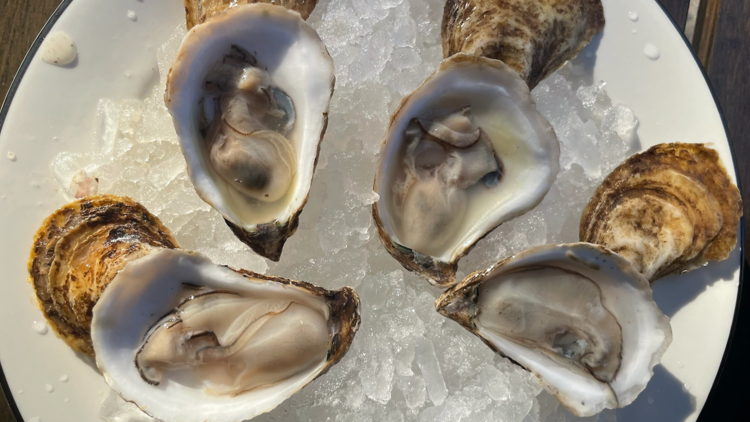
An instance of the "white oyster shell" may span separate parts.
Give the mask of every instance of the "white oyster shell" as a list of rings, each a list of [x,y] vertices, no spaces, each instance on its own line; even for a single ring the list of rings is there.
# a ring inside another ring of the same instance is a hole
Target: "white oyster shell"
[[[260,254],[275,261],[279,259],[284,242],[297,228],[299,214],[306,203],[319,150],[319,145],[326,129],[329,104],[335,82],[333,62],[318,34],[296,13],[279,6],[264,4],[249,4],[231,8],[192,28],[183,40],[169,74],[165,97],[187,164],[189,175],[199,196],[221,213],[236,235]],[[206,138],[201,132],[200,118],[204,112],[202,101],[206,94],[204,87],[206,79],[218,61],[222,60],[233,45],[251,54],[257,62],[257,67],[266,71],[272,87],[286,94],[294,106],[294,125],[286,135],[296,159],[285,161],[295,165],[286,193],[278,200],[266,202],[251,197],[219,174],[212,164]]]
[[[381,148],[374,187],[381,199],[373,206],[373,214],[382,241],[390,253],[406,268],[426,276],[432,284],[447,287],[454,284],[457,262],[480,239],[500,224],[526,212],[542,201],[559,172],[559,143],[551,125],[536,109],[527,86],[516,72],[500,61],[459,53],[443,61],[438,70],[402,102],[393,116]],[[415,147],[413,132],[420,127],[430,135],[442,137],[446,153],[441,152],[436,142],[424,142]],[[501,175],[499,182],[494,178],[488,180],[481,175],[497,171],[491,152],[497,157]],[[421,154],[425,157],[426,169],[414,169],[412,154]],[[431,162],[442,154],[446,156],[436,173]],[[410,184],[414,173],[430,173],[418,183]],[[451,188],[437,187],[446,180],[451,181]],[[402,192],[404,186],[413,186],[405,196]],[[469,113],[470,120],[459,118],[461,113]]]
[[[654,366],[659,363],[672,338],[669,320],[653,301],[650,284],[627,260],[603,247],[586,243],[537,246],[500,262],[486,270],[472,274],[441,296],[436,303],[437,310],[445,316],[453,319],[478,336],[492,348],[536,375],[542,385],[575,415],[590,416],[603,410],[623,407],[633,402],[652,377]]]
[[[127,401],[132,402],[152,417],[167,422],[237,422],[249,419],[272,409],[329,369],[346,353],[359,326],[359,301],[355,291],[347,287],[334,292],[307,283],[262,275],[215,265],[200,255],[180,250],[162,250],[130,263],[111,282],[94,308],[91,333],[97,365],[111,388]],[[237,334],[236,326],[247,325],[247,315],[258,308],[246,308],[251,312],[237,313],[236,305],[243,305],[249,298],[260,304],[284,301],[316,318],[297,321],[295,314],[278,330],[273,322],[280,314],[273,309],[260,324],[251,325],[240,336],[245,339],[250,337],[249,345],[254,354],[246,358],[257,368],[257,361],[272,362],[249,374],[249,379],[259,374],[266,377],[270,370],[282,373],[273,384],[251,382],[248,390],[224,392],[215,381],[242,374],[245,366],[235,358],[231,363],[205,359],[201,352],[233,348],[239,341],[218,347],[199,342],[199,348],[190,348],[189,341],[205,334],[213,334],[221,339],[227,332]],[[190,357],[194,353],[199,359],[189,364],[168,368],[156,382],[140,364],[139,355],[152,341],[159,330],[163,332],[177,325],[174,320],[189,321],[186,310],[189,305],[209,296],[235,295],[236,299],[226,309],[204,308],[203,321],[209,320],[212,328],[182,327],[183,344],[161,350],[174,354],[185,353]],[[308,360],[301,370],[290,372],[289,360],[282,355],[286,349],[294,357],[297,349],[308,350],[311,343],[295,345],[293,341],[304,341],[296,333],[328,332],[327,348],[315,346],[316,354],[303,357]]]

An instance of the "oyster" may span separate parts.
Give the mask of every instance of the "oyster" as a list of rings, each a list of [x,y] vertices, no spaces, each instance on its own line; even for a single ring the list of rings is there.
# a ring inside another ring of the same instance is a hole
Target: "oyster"
[[[443,54],[446,58],[460,52],[501,60],[519,73],[531,90],[538,83],[578,54],[605,25],[602,0],[446,0],[441,29]]]
[[[325,372],[346,353],[359,326],[359,300],[353,289],[346,287],[336,291],[329,291],[307,283],[262,275],[215,265],[197,254],[176,250],[162,250],[129,264],[112,281],[93,310],[92,335],[97,364],[111,388],[152,416],[166,422],[237,422],[252,418],[273,408]]]
[[[442,295],[435,304],[439,313],[454,320],[479,337],[495,351],[509,358],[535,375],[544,388],[577,416],[591,416],[606,408],[617,408],[629,405],[645,387],[653,374],[653,369],[671,342],[671,328],[668,320],[654,303],[649,282],[623,258],[600,246],[583,243],[539,246],[499,262],[488,269],[471,275]]]
[[[254,3],[270,3],[276,5],[281,6],[299,13],[303,19],[307,19],[317,4],[317,0],[236,0],[231,2],[224,0],[184,0],[187,29],[189,30],[194,26],[203,23],[216,14],[235,6]]]
[[[317,33],[294,12],[269,4],[247,4],[219,13],[191,30],[184,39],[169,73],[165,101],[174,123],[191,180],[199,196],[219,212],[236,235],[258,253],[277,262],[285,241],[296,231],[299,215],[307,200],[321,140],[327,125],[327,114],[334,83],[333,62]]]
[[[580,240],[603,245],[628,259],[638,271],[651,281],[672,273],[680,273],[694,269],[712,260],[725,260],[737,244],[737,231],[742,211],[742,201],[738,188],[733,184],[716,151],[699,144],[674,143],[657,145],[642,153],[632,156],[615,169],[600,185],[583,211],[580,224]]]
[[[91,311],[103,291],[115,276],[127,263],[160,249],[180,247],[167,228],[141,205],[129,198],[105,195],[83,198],[61,208],[46,219],[34,237],[28,270],[40,307],[54,332],[76,351],[90,355],[94,353],[90,337]]]
[[[554,181],[559,170],[559,144],[551,126],[536,110],[527,87],[518,74],[500,61],[458,53],[443,61],[438,70],[415,91],[403,100],[393,116],[381,148],[374,187],[380,198],[373,206],[373,215],[382,241],[390,253],[406,268],[428,277],[431,283],[444,287],[454,284],[457,262],[481,238],[500,224],[531,209],[541,201]]]

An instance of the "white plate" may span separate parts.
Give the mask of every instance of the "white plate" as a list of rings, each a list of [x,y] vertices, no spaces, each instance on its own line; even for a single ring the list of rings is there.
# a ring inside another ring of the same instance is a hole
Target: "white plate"
[[[31,329],[34,321],[43,320],[27,279],[26,264],[33,234],[45,217],[64,203],[49,172],[50,161],[61,151],[83,151],[93,145],[93,121],[98,98],[141,98],[156,79],[156,50],[184,18],[183,0],[129,1],[64,0],[61,13],[50,30],[66,30],[77,43],[79,54],[75,67],[60,68],[44,64],[36,53],[38,39],[27,59],[28,67],[18,75],[11,92],[12,104],[3,105],[7,112],[0,135],[0,264],[3,271],[0,300],[0,359],[11,393],[25,421],[39,416],[44,421],[97,421],[99,406],[109,390],[96,369],[78,358],[63,342],[51,335],[40,336]],[[605,80],[612,101],[627,104],[640,120],[638,134],[644,149],[661,142],[711,142],[727,165],[733,162],[725,127],[702,71],[677,30],[655,0],[604,0],[607,23],[603,36],[586,49],[596,54],[590,60],[595,60],[593,80]],[[731,329],[739,284],[741,253],[738,246],[728,259],[682,276],[660,280],[653,288],[657,303],[672,320],[674,340],[646,390],[634,404],[618,412],[618,421],[658,420],[663,421],[694,421],[704,404],[718,370]],[[658,47],[662,56],[654,62],[643,54],[647,42]],[[137,23],[127,18],[128,9],[137,12]],[[16,153],[15,163],[6,158],[7,150]],[[629,20],[628,12],[638,12],[638,21]],[[47,383],[55,389],[51,394],[45,390]],[[120,77],[126,70],[133,75],[129,78]],[[59,381],[64,374],[70,377],[68,382]]]

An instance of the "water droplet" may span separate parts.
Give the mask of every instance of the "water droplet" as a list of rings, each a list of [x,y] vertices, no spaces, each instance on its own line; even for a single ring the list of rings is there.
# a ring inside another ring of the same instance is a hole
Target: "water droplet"
[[[66,403],[67,403],[71,400],[68,398],[64,398],[63,402],[64,401]]]
[[[636,22],[638,21],[639,17],[638,13],[634,11],[632,11],[628,13],[628,17],[631,21]]]
[[[595,55],[591,52],[587,52],[586,55],[587,58],[591,58]]]
[[[69,378],[70,377],[66,374],[64,374],[58,379],[62,382],[68,382]]]
[[[127,15],[128,18],[132,21],[137,21],[137,16],[136,12],[132,10],[128,10]]]
[[[653,397],[647,397],[647,400],[648,404],[652,405],[654,402],[654,401]]]
[[[683,388],[683,390],[687,392],[688,391],[690,391],[691,387],[688,383],[684,384],[682,388]]]
[[[48,331],[48,327],[45,321],[34,321],[32,325],[32,329],[37,333],[41,335],[45,335]]]
[[[637,31],[636,29],[632,29],[632,33],[634,34],[638,32]]]
[[[49,394],[50,393],[54,392],[54,387],[50,384],[46,384],[45,387],[45,392],[46,390]]]
[[[42,421],[41,418],[37,417],[33,417],[29,419],[29,422],[40,422]]]
[[[18,389],[17,394],[21,395],[24,394],[24,390],[19,390]]]
[[[10,161],[15,162],[17,158],[15,153],[8,151],[7,153],[7,157]]]
[[[643,51],[646,56],[647,57],[652,60],[658,60],[660,57],[660,50],[654,45],[648,42],[645,46]]]

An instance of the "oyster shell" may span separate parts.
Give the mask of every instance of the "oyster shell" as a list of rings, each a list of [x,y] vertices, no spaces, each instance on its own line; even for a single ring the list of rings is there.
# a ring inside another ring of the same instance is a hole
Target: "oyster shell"
[[[200,255],[178,250],[162,250],[131,263],[114,278],[93,310],[92,335],[97,364],[111,388],[152,416],[166,422],[237,422],[250,419],[273,408],[325,372],[346,353],[359,326],[359,298],[352,288],[345,287],[337,291],[329,291],[304,282],[266,276],[216,265]]]
[[[184,0],[186,15],[186,23],[188,31],[194,26],[203,23],[216,14],[233,7],[246,4],[259,3],[268,3],[284,7],[299,13],[303,19],[307,19],[317,4],[317,0],[235,0],[230,2],[225,0]]]
[[[296,231],[299,215],[307,200],[321,140],[326,129],[328,108],[334,85],[334,69],[332,60],[317,33],[294,12],[269,4],[249,4],[230,8],[190,30],[181,45],[168,77],[165,102],[172,117],[192,182],[198,195],[219,212],[236,235],[258,253],[277,262],[285,241]]]
[[[674,143],[657,145],[644,152],[630,157],[605,178],[583,211],[580,224],[580,240],[603,245],[625,257],[647,278],[651,281],[672,273],[680,273],[694,269],[709,261],[726,259],[737,243],[737,231],[742,211],[742,200],[738,189],[732,182],[717,153],[701,144]]]
[[[129,262],[162,248],[175,248],[180,246],[167,228],[141,205],[129,198],[106,195],[83,198],[61,208],[46,219],[35,235],[28,265],[28,270],[40,307],[54,332],[76,351],[90,355],[94,353],[90,337],[91,311],[103,291],[119,271]]]
[[[578,54],[604,26],[605,22],[601,0],[447,0],[445,5],[441,29],[443,54],[446,58],[460,52],[501,60],[519,73],[532,90],[538,83]]]
[[[436,302],[436,309],[443,315],[454,320],[479,337],[494,350],[533,373],[544,388],[577,416],[591,416],[603,410],[627,406],[644,389],[671,340],[670,323],[654,302],[649,282],[623,258],[600,246],[583,243],[535,247],[499,262],[486,270],[474,273],[446,292]]]
[[[381,240],[389,252],[406,268],[428,277],[434,285],[445,287],[454,284],[457,262],[481,238],[500,224],[531,209],[541,201],[559,172],[559,144],[551,126],[536,110],[527,87],[516,72],[500,61],[457,53],[442,62],[438,70],[402,102],[394,114],[382,145],[373,189],[381,196],[373,206],[373,214]]]

